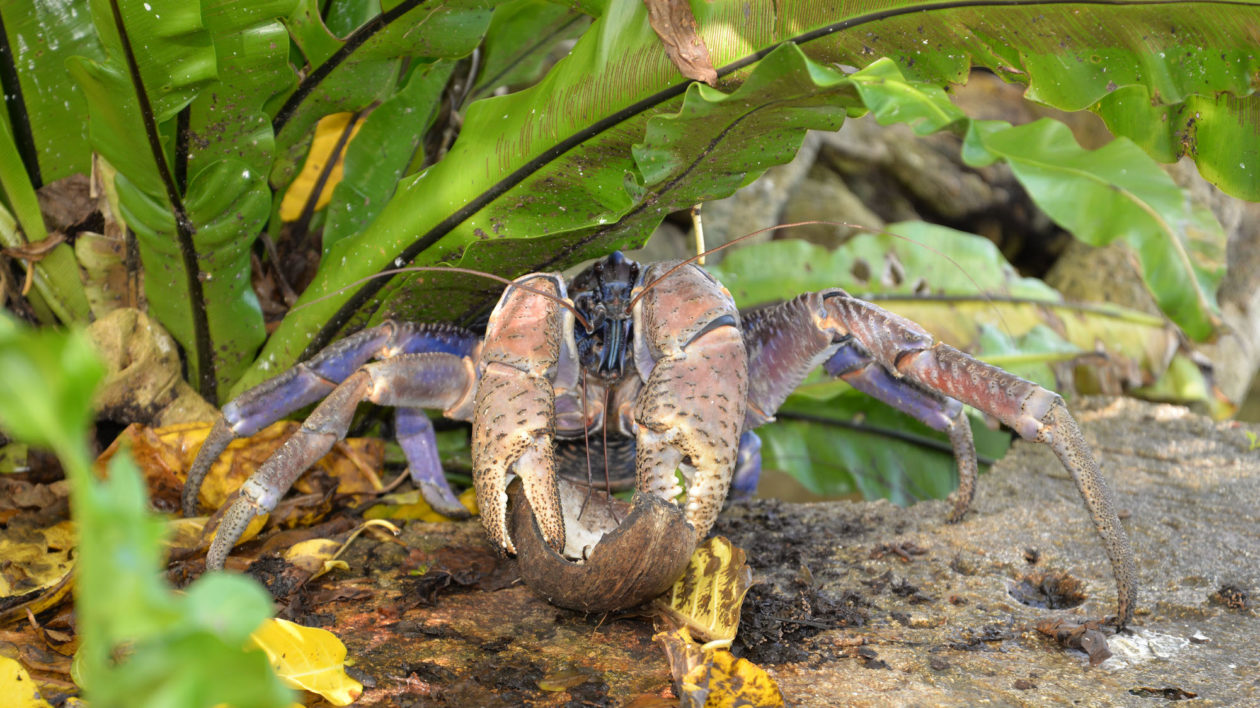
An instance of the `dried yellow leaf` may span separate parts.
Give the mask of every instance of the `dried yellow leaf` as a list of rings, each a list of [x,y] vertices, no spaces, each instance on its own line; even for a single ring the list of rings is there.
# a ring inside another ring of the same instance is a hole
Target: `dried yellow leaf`
[[[323,538],[317,538],[298,543],[288,549],[283,556],[286,561],[312,574],[312,578],[322,574],[335,567],[348,567],[344,562],[333,559],[341,551],[342,544],[331,539]]]
[[[253,643],[265,652],[277,674],[286,685],[315,693],[336,706],[349,705],[362,694],[363,686],[344,672],[345,646],[333,633],[317,628],[307,627],[281,619],[268,619],[251,636]]]
[[[59,600],[70,586],[70,577],[75,564],[75,532],[73,522],[63,521],[53,526],[41,529],[10,527],[0,531],[0,557],[4,562],[0,566],[0,598],[8,600],[10,604],[20,604],[21,609],[11,607],[0,615],[6,621],[12,618],[25,616],[25,607],[37,613]]]
[[[382,497],[382,503],[369,508],[364,514],[364,519],[387,519],[399,521],[416,520],[431,522],[451,521],[451,519],[435,511],[421,496],[418,490],[391,494]],[[469,488],[459,495],[458,500],[474,516],[479,514],[474,488]]]
[[[301,171],[291,184],[282,201],[280,214],[283,221],[288,222],[298,220],[313,190],[318,186],[322,187],[315,205],[315,210],[321,209],[329,203],[334,188],[342,180],[345,149],[357,134],[363,120],[356,120],[346,141],[324,183],[319,186],[319,180],[332,153],[356,114],[349,112],[327,115],[318,122],[309,153]]]
[[[652,638],[662,644],[670,664],[675,686],[682,708],[783,708],[786,704],[776,682],[762,669],[748,660],[737,658],[727,650],[702,647],[694,642],[685,627],[669,632],[659,633]]]
[[[710,539],[696,549],[683,576],[663,595],[654,601],[654,606],[707,641],[735,639],[743,600],[751,584],[751,570],[747,565],[744,552],[724,537],[717,536]]]
[[[8,657],[0,656],[0,696],[4,697],[2,703],[13,708],[51,708],[50,704],[42,697],[38,688],[25,669],[15,660]]]

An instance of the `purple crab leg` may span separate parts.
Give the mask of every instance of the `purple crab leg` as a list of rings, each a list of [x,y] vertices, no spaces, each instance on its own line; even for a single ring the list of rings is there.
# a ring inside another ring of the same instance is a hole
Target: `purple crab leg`
[[[762,466],[761,450],[762,444],[759,436],[751,431],[746,431],[741,434],[739,446],[727,501],[751,498],[756,493]]]
[[[401,354],[360,367],[333,390],[280,448],[267,459],[234,496],[226,510],[207,556],[207,569],[221,569],[230,550],[253,518],[272,509],[297,478],[311,465],[326,454],[346,433],[358,404],[365,400],[382,405],[412,408],[436,408],[449,411],[471,397],[476,380],[471,358],[448,353]]]
[[[438,453],[436,436],[432,422],[421,408],[397,408],[395,414],[397,440],[402,448],[408,464],[411,478],[425,500],[439,513],[450,518],[463,519],[471,515],[455,496],[445,478]]]
[[[188,474],[182,497],[183,512],[187,516],[196,515],[198,494],[207,473],[216,459],[235,438],[251,435],[293,412],[321,399],[366,362],[406,353],[444,353],[463,357],[470,356],[479,343],[477,336],[450,325],[427,325],[387,321],[379,326],[364,330],[338,341],[309,360],[251,389],[224,406],[222,412],[202,446]]]
[[[749,405],[744,428],[750,429],[768,420],[809,371],[833,357],[837,346],[851,344],[894,379],[908,381],[925,390],[968,404],[1000,420],[1026,439],[1047,444],[1074,478],[1113,567],[1118,593],[1117,627],[1123,628],[1132,620],[1137,594],[1136,568],[1129,540],[1117,516],[1111,492],[1082,433],[1059,395],[936,341],[918,324],[836,289],[806,294],[769,309],[752,313],[745,318],[745,341],[750,363]],[[869,378],[872,390],[885,390],[877,379]]]
[[[953,505],[946,520],[950,523],[961,521],[974,498],[978,467],[972,432],[961,402],[924,389],[905,379],[895,377],[860,349],[852,339],[843,343],[823,365],[824,371],[843,380],[857,390],[908,414],[932,428],[947,434],[951,443],[959,474],[959,485],[953,496]]]

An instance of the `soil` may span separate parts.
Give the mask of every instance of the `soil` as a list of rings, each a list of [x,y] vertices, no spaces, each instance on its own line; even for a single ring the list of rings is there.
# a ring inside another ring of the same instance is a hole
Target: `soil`
[[[1070,478],[1044,446],[1020,443],[981,480],[974,510],[959,524],[945,525],[946,502],[926,502],[904,510],[884,502],[794,504],[760,499],[728,509],[715,529],[746,550],[756,584],[747,595],[734,651],[771,672],[791,705],[1151,705],[1153,701],[1197,698],[1197,705],[1260,704],[1260,655],[1253,650],[1258,623],[1254,601],[1260,585],[1260,449],[1254,441],[1260,429],[1237,423],[1215,423],[1172,406],[1098,398],[1077,411],[1085,433],[1102,458],[1135,550],[1141,586],[1138,614],[1131,628],[1119,635],[1096,621],[1115,612],[1111,568]],[[368,685],[359,705],[520,706],[673,705],[671,679],[649,615],[635,611],[589,616],[547,605],[514,578],[514,561],[495,555],[476,523],[411,523],[395,543],[355,545],[349,568],[312,582],[302,592],[300,620],[329,627],[347,643],[353,673]]]

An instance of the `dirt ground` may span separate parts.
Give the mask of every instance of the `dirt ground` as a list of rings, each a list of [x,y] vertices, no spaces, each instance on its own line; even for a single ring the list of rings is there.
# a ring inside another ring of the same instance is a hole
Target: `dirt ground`
[[[1260,705],[1260,654],[1254,650],[1260,587],[1260,427],[1214,422],[1171,406],[1097,398],[1078,410],[1079,421],[1101,458],[1134,545],[1141,584],[1138,614],[1130,630],[1118,636],[1105,632],[1112,656],[1094,667],[1085,651],[1064,646],[1035,628],[1038,622],[1060,618],[1071,624],[1115,613],[1112,572],[1075,487],[1048,449],[1020,442],[980,483],[974,511],[957,525],[944,524],[945,502],[928,502],[903,510],[885,502],[792,504],[764,499],[728,509],[715,529],[746,550],[756,581],[745,602],[736,652],[769,670],[791,705],[1140,705],[1197,697],[1197,705]],[[286,612],[303,623],[328,626],[342,638],[366,692],[358,705],[541,706],[674,706],[665,655],[651,640],[654,620],[641,612],[586,616],[547,605],[519,583],[513,562],[495,556],[476,523],[411,523],[397,542],[356,545],[347,570],[313,582]],[[1024,602],[1072,605],[1057,610],[1030,606]]]

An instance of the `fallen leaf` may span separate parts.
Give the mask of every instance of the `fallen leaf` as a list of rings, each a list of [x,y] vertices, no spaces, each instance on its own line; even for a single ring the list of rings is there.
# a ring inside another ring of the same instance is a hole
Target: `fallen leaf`
[[[335,568],[340,568],[344,569],[350,567],[345,562],[335,560],[335,556],[341,551],[343,544],[337,541],[326,538],[317,538],[301,542],[289,548],[284,555],[285,561],[311,574],[312,578],[317,577]]]
[[[673,631],[659,633],[652,638],[662,645],[666,653],[674,680],[675,692],[679,697],[681,708],[783,708],[786,704],[776,682],[762,669],[748,660],[737,658],[727,650],[696,644],[685,627]]]
[[[168,534],[165,541],[172,554],[196,552],[208,548],[214,537],[203,537],[204,528],[210,517],[206,516],[180,517],[169,519],[167,523]],[[253,539],[261,532],[269,518],[266,513],[252,519],[235,545],[240,545]]]
[[[334,188],[342,180],[345,149],[353,139],[362,125],[362,118],[356,119],[356,113],[345,112],[325,116],[318,122],[308,155],[301,171],[291,184],[282,201],[280,214],[283,221],[290,222],[299,218],[313,190],[317,188],[321,190],[316,201],[315,210],[321,209],[329,203]],[[320,179],[331,156],[335,162],[321,185]],[[350,132],[348,138],[343,138],[349,126]]]
[[[1082,650],[1088,655],[1091,666],[1096,666],[1112,656],[1106,637],[1101,630],[1102,620],[1089,620],[1078,624],[1062,618],[1048,618],[1037,623],[1036,629],[1045,635],[1055,638],[1061,645]]]
[[[74,524],[69,521],[64,521],[43,529],[16,528],[12,525],[0,532],[0,556],[4,561],[0,568],[0,616],[6,620],[24,615],[27,608],[36,613],[56,603],[66,592],[75,563]]]
[[[751,571],[746,562],[744,551],[722,536],[711,538],[695,550],[683,575],[665,594],[653,601],[654,606],[707,641],[721,640],[732,641],[737,633],[743,600],[752,583]]]
[[[50,704],[44,700],[39,691],[38,687],[23,667],[16,660],[0,655],[0,696],[4,696],[4,704],[13,708],[51,708]]]
[[[664,45],[667,56],[685,77],[716,86],[717,75],[707,48],[697,32],[697,23],[688,0],[644,0],[648,8],[649,23]]]
[[[157,428],[131,424],[96,461],[99,472],[124,444],[130,447],[132,456],[143,472],[155,507],[162,511],[175,512],[180,508],[180,496],[187,471],[211,428],[210,423],[190,423]],[[233,441],[212,466],[202,486],[199,498],[202,508],[218,509],[226,500],[301,424],[293,421],[280,421],[249,437]],[[354,438],[341,441],[312,467],[337,480],[337,494],[371,493],[383,489],[376,472],[383,464],[384,445],[379,439]],[[307,473],[293,487],[303,493],[315,492]]]
[[[265,652],[277,674],[286,685],[318,694],[331,703],[338,706],[348,705],[358,699],[364,689],[362,685],[344,672],[344,662],[347,651],[343,643],[332,633],[326,630],[304,626],[281,619],[268,619],[250,635],[253,643]]]
[[[384,519],[401,521],[410,520],[419,520],[429,522],[441,522],[453,520],[435,511],[423,498],[418,490],[389,494],[381,498],[381,504],[377,504],[365,511],[363,515],[365,519]],[[470,487],[458,496],[458,500],[474,516],[479,514],[476,497],[475,489]]]

